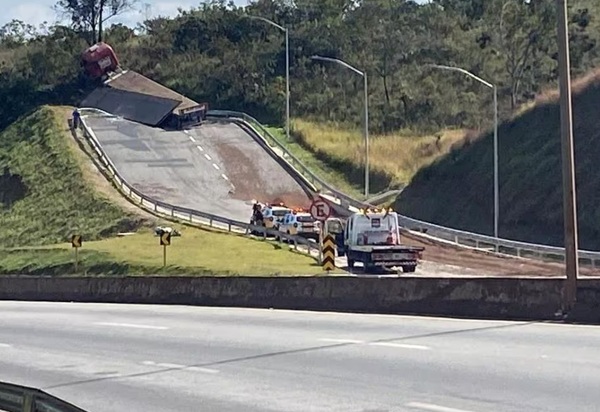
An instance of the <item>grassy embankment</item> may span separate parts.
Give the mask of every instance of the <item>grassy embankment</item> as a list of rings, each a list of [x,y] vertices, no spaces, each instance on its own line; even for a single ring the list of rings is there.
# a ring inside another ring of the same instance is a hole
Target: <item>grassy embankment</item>
[[[364,138],[359,130],[349,130],[335,124],[323,124],[300,119],[293,119],[293,142],[286,142],[284,130],[279,128],[270,128],[271,133],[316,174],[335,187],[358,198],[364,198]],[[417,171],[450,151],[451,147],[460,143],[464,138],[464,130],[445,130],[436,135],[424,135],[418,136],[413,133],[403,132],[386,135],[370,135],[370,182],[372,194],[404,186]]]
[[[499,131],[500,236],[539,243],[562,245],[563,229],[560,118],[557,91],[543,95],[533,104],[502,125]],[[454,152],[420,171],[398,199],[396,207],[411,216],[449,226],[482,233],[491,233],[493,218],[493,155],[492,134],[488,135]],[[580,244],[583,248],[600,250],[600,168],[597,163],[600,158],[600,129],[598,125],[598,102],[600,98],[600,70],[574,82],[573,93],[575,151]]]
[[[70,135],[66,124],[69,108],[43,107],[34,113],[20,120],[0,133],[0,172],[7,168],[8,173],[0,179],[0,219],[4,233],[0,238],[0,274],[68,275],[73,273],[74,253],[67,241],[74,232],[84,236],[84,244],[80,252],[80,274],[99,275],[187,274],[192,275],[274,275],[323,273],[313,259],[284,250],[277,244],[172,224],[183,232],[183,236],[173,238],[173,245],[168,248],[167,268],[162,269],[162,249],[148,226],[161,223],[160,219],[139,210],[122,198],[92,166],[89,160]],[[118,232],[138,232],[132,236],[117,237]]]

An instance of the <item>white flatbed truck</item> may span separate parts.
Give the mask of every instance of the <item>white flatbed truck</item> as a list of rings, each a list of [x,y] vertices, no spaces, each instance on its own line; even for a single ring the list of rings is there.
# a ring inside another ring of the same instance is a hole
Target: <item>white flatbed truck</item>
[[[343,236],[343,245],[338,243],[338,255],[347,257],[348,268],[352,269],[357,262],[362,263],[366,272],[396,268],[402,268],[403,272],[410,273],[415,271],[424,250],[423,247],[410,246],[401,244],[397,213],[389,210],[382,210],[372,211],[368,210],[355,213],[348,218],[345,225]]]

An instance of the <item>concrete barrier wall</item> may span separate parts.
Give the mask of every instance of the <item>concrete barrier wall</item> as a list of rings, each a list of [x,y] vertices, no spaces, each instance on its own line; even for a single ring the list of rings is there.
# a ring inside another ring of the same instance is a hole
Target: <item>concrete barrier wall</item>
[[[0,278],[0,300],[60,301],[171,304],[319,310],[401,314],[445,315],[459,317],[510,319],[552,319],[560,307],[562,279],[456,278],[410,278],[300,277],[265,278],[259,277],[137,277],[105,278],[76,277],[62,278],[12,276]],[[581,301],[577,313],[587,321],[595,322],[600,319],[598,302],[600,297],[600,281],[581,281],[579,296]]]

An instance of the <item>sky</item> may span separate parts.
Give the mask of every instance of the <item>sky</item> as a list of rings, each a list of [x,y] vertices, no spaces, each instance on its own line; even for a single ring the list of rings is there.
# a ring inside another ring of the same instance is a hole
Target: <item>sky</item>
[[[53,23],[60,19],[51,7],[56,3],[56,0],[0,0],[4,11],[0,15],[0,27],[13,19],[17,19],[33,25],[37,27],[45,21],[49,23]],[[135,10],[111,19],[110,23],[123,23],[133,28],[139,22],[144,20],[146,12],[144,5],[149,3],[149,17],[166,16],[171,17],[176,15],[178,7],[186,10],[192,7],[196,7],[203,2],[199,0],[139,0],[136,5]],[[234,0],[237,5],[246,5],[249,0]]]
[[[37,26],[45,21],[52,23],[60,19],[52,8],[57,0],[1,0],[3,11],[0,15],[0,27],[13,19],[17,19],[33,25]],[[146,13],[144,5],[149,4],[150,6],[149,11],[150,17],[165,16],[176,16],[178,7],[186,10],[192,7],[196,7],[203,2],[199,0],[139,0],[135,6],[135,10],[111,19],[110,23],[123,23],[131,26],[135,26],[137,22],[143,21]],[[236,5],[246,5],[249,0],[235,0]]]

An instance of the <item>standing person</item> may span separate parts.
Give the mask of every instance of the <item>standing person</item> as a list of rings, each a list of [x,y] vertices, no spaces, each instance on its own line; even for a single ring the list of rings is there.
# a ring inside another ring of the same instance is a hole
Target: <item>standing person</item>
[[[79,128],[80,120],[80,114],[77,108],[75,108],[72,114],[73,118],[73,127],[74,129],[78,129]]]

